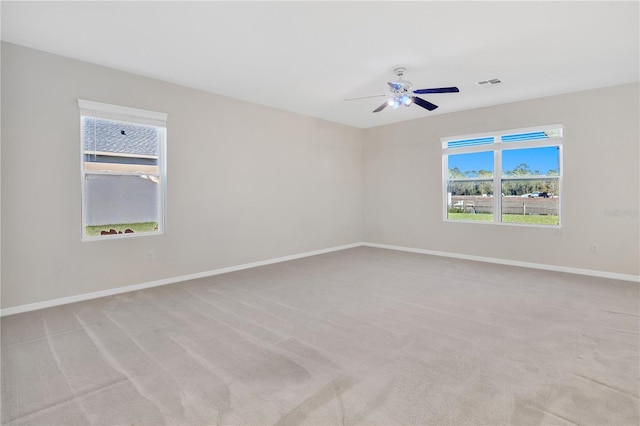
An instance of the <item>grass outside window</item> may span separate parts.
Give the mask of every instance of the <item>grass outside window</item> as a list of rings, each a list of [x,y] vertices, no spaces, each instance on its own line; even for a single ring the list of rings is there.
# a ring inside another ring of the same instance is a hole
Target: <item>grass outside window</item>
[[[522,215],[504,214],[502,217],[502,222],[505,223],[533,224],[534,225],[558,225],[558,215]],[[482,221],[493,222],[493,215],[488,213],[449,213],[449,219],[455,220],[478,221]]]
[[[100,236],[102,231],[109,231],[113,229],[120,234],[124,234],[127,229],[133,230],[133,233],[149,233],[157,231],[158,226],[158,222],[142,222],[140,223],[116,224],[110,224],[94,226],[86,226],[85,229],[86,236]]]

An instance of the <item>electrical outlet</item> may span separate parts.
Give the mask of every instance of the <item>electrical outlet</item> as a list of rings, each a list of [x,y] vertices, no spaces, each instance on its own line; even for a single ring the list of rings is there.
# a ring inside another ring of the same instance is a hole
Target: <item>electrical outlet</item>
[[[591,244],[590,249],[591,254],[597,254],[598,252],[598,248],[596,244]]]
[[[148,251],[146,256],[147,262],[154,262],[155,260],[155,256],[153,252],[154,251]]]

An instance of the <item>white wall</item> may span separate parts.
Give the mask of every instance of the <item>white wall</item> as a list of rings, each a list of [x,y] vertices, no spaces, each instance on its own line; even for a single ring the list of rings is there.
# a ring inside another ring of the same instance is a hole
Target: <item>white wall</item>
[[[362,130],[231,99],[14,45],[2,43],[2,235],[2,307],[5,308],[130,285],[362,241]],[[168,199],[166,235],[81,243],[80,122],[77,98],[168,113]],[[149,250],[154,252],[156,262],[145,261]]]
[[[633,275],[640,274],[640,233],[638,211],[640,206],[639,145],[639,84],[631,84],[448,114],[365,130],[364,159],[364,239],[369,242],[438,251]],[[442,202],[442,164],[441,137],[553,124],[564,124],[564,172],[561,233],[558,237],[553,229],[444,222]],[[599,253],[591,255],[589,247],[595,243]]]

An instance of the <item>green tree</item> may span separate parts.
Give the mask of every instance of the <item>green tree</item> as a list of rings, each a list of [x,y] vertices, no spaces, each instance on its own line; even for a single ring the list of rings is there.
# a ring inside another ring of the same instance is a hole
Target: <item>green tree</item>
[[[507,171],[506,170],[504,174],[507,176],[528,176],[532,175],[532,171],[531,171],[529,166],[525,163],[520,163],[522,164],[517,165],[514,169]]]
[[[448,178],[451,179],[457,179],[464,178],[467,176],[457,167],[456,167],[452,169],[451,168],[449,169]]]

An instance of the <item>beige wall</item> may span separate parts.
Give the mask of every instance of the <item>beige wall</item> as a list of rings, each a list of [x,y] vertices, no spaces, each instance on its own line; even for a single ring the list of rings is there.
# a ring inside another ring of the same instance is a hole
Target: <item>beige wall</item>
[[[2,308],[88,293],[362,241],[362,130],[264,107],[9,44],[2,44]],[[168,113],[168,197],[167,230],[166,235],[81,243],[80,126],[77,98]],[[156,262],[145,261],[149,250],[155,252]]]
[[[362,241],[488,257],[636,275],[640,274],[639,183],[639,84],[626,85],[426,118],[367,130],[357,129],[224,97],[9,44],[2,44],[1,280],[3,308],[110,289]],[[557,123],[565,126],[563,224],[559,237],[552,229],[447,223],[442,220],[440,137]],[[168,113],[168,219],[166,235],[81,243],[80,132],[78,98]],[[607,217],[606,210],[635,211],[635,216]],[[589,254],[590,244],[598,245],[599,254]],[[146,262],[147,252],[153,251],[156,262]]]
[[[438,251],[633,275],[640,274],[640,234],[638,212],[640,206],[639,147],[639,84],[631,84],[443,115],[365,130],[364,161],[364,239],[369,242]],[[528,227],[444,222],[442,202],[442,166],[441,137],[536,126],[559,123],[564,125],[564,174],[562,208],[562,228],[559,236],[554,230]],[[598,254],[590,254],[590,244],[597,244]],[[609,216],[608,211],[617,211],[625,216]]]

